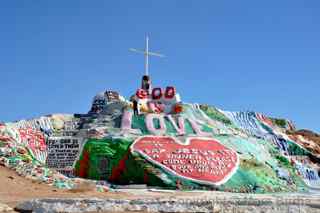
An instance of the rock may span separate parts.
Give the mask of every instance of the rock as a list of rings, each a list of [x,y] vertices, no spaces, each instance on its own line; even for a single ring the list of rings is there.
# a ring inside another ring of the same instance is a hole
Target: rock
[[[288,202],[287,198],[293,199],[297,199],[296,197],[288,195],[280,198],[275,196],[263,197],[260,196],[248,197],[244,194],[233,194],[227,193],[220,196],[215,195],[208,197],[179,197],[163,198],[141,199],[128,200],[124,199],[96,199],[98,198],[84,199],[77,198],[71,199],[36,199],[19,204],[16,208],[17,211],[31,211],[36,213],[59,212],[71,213],[76,212],[134,212],[138,211],[149,212],[201,212],[228,213],[241,212],[245,213],[254,212],[260,213],[265,212],[274,213],[291,212],[312,213],[319,212],[320,206],[315,204],[315,203],[319,202],[319,199],[313,201],[305,197],[301,197],[301,203]]]
[[[0,203],[0,211],[1,213],[4,212],[8,212],[13,211],[13,209],[7,205],[2,203]]]
[[[22,155],[27,153],[27,150],[23,148],[19,147],[17,150],[17,151],[20,155],[21,153]]]
[[[114,185],[113,188],[118,189],[147,189],[147,185],[145,184],[132,184],[130,185]]]

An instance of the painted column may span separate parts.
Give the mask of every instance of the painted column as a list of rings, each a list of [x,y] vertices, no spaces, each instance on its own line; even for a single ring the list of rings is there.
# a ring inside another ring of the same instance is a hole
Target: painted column
[[[126,110],[124,110],[122,117],[121,125],[121,129],[127,129],[127,130],[131,129],[132,119],[132,115],[134,114],[130,111]]]

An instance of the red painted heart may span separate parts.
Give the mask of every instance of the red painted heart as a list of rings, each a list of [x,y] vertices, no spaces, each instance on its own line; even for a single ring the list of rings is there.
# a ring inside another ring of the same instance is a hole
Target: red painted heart
[[[239,159],[236,152],[226,147],[213,138],[188,138],[186,142],[183,144],[172,137],[160,136],[146,136],[137,139],[131,146],[131,151],[139,153],[141,155],[149,161],[161,167],[167,171],[173,174],[186,179],[201,183],[217,185],[224,183],[234,174],[238,167]]]

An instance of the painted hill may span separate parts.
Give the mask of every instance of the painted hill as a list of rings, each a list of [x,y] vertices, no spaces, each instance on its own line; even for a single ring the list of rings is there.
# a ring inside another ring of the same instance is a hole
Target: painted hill
[[[23,176],[42,181],[60,188],[75,188],[79,183],[86,182],[94,183],[98,190],[109,190],[114,184],[147,184],[147,186],[175,189],[203,189],[224,191],[256,193],[292,191],[304,191],[310,188],[319,188],[320,138],[318,134],[305,130],[296,130],[292,122],[284,119],[270,118],[262,114],[253,112],[228,112],[209,105],[179,103],[172,112],[146,110],[136,115],[132,106],[132,100],[128,101],[115,93],[107,92],[95,96],[91,110],[86,114],[54,114],[34,119],[0,124],[0,164],[13,169]]]

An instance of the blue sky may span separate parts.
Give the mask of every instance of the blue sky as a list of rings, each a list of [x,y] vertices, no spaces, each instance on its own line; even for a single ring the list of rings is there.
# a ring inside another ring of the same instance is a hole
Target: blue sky
[[[0,2],[0,64],[1,84],[0,120],[9,121],[54,113],[84,113],[88,111],[92,97],[97,93],[106,89],[116,90],[126,97],[133,93],[140,83],[140,78],[143,73],[143,56],[128,51],[129,47],[144,48],[144,36],[149,33],[151,49],[166,54],[166,58],[151,58],[150,71],[154,84],[163,87],[170,85],[176,86],[184,101],[211,104],[226,110],[254,110],[272,116],[292,119],[298,127],[320,131],[319,119],[320,91],[320,0],[301,1],[289,0],[248,1],[244,0],[205,1],[143,0],[136,1],[78,0],[53,0],[31,1],[11,0]]]

